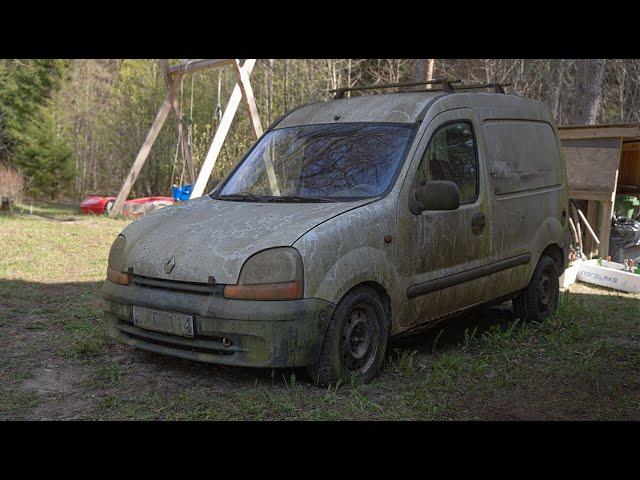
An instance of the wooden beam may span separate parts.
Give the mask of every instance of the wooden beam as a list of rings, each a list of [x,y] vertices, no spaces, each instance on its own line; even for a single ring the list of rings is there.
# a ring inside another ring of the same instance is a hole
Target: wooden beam
[[[597,213],[596,209],[597,205],[597,202],[593,200],[587,200],[587,212],[586,217],[589,224],[595,226],[597,223]],[[584,247],[585,252],[588,256],[590,260],[597,251],[594,247],[594,243],[591,237],[587,236]]]
[[[609,240],[612,218],[613,201],[601,202],[602,207],[599,232],[600,232],[600,244],[598,247],[598,254],[601,259],[606,259],[609,254]]]
[[[153,122],[147,135],[121,188],[109,216],[112,218],[122,213],[123,207],[126,200],[137,177],[140,172],[157,137],[172,107],[172,103],[171,99],[175,92],[170,88]],[[175,87],[175,81],[172,85]]]
[[[248,106],[249,114],[256,137],[259,138],[263,133],[262,127],[255,100],[250,82],[249,77],[240,64],[238,60],[234,60],[234,64],[236,73],[238,80],[238,85],[239,85],[243,96]]]
[[[249,114],[256,137],[261,138],[263,131],[253,92],[248,75],[242,69],[237,59],[234,63],[239,85],[248,107]],[[281,195],[272,161],[268,151],[266,151],[263,158],[272,195],[279,196]]]
[[[216,130],[214,137],[195,184],[190,198],[201,197],[212,172],[219,154],[236,112],[242,98],[242,93],[240,85],[236,82],[219,124]],[[241,67],[242,71],[249,75],[255,66],[256,59],[247,59]]]
[[[558,133],[561,140],[570,139],[612,138],[623,137],[640,137],[640,124],[628,124],[629,125],[595,126],[562,126],[558,127]]]
[[[231,65],[235,62],[235,59],[204,59],[200,60],[194,60],[170,67],[168,71],[169,76],[176,77],[220,66]]]

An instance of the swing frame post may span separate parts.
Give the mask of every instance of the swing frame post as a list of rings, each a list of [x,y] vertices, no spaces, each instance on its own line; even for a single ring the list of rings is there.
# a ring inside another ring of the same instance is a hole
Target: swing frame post
[[[243,97],[247,103],[254,131],[257,137],[262,136],[262,128],[251,86],[249,82],[249,77],[256,63],[256,59],[246,59],[241,66],[239,60],[233,60],[237,79],[228,102],[225,108],[204,161],[190,197],[192,199],[202,196],[214,167],[240,103]]]
[[[196,198],[202,195],[228,132],[240,102],[243,97],[247,103],[252,124],[257,137],[262,136],[262,128],[252,88],[249,82],[249,78],[257,59],[246,59],[241,66],[239,59],[204,59],[192,60],[170,67],[167,59],[161,59],[160,63],[167,90],[165,98],[159,109],[143,143],[118,194],[111,211],[108,217],[114,218],[122,213],[125,202],[151,150],[170,111],[174,112],[178,126],[179,144],[192,181],[196,181],[190,198]],[[180,101],[176,94],[182,80],[185,75],[208,69],[234,64],[237,79],[230,98],[215,133],[202,167],[196,180],[190,145],[185,140]]]
[[[143,143],[117,196],[111,211],[109,217],[113,218],[122,213],[124,204],[149,154],[172,107],[172,90],[176,87],[176,82],[172,83]]]

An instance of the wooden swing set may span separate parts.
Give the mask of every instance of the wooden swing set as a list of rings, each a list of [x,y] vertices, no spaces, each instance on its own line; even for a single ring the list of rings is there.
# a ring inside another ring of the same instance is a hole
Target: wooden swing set
[[[242,98],[245,100],[256,137],[261,137],[263,130],[249,78],[257,59],[247,59],[243,62],[238,59],[212,59],[192,60],[170,67],[167,59],[161,59],[160,63],[167,88],[165,99],[160,107],[145,139],[118,194],[109,216],[113,218],[122,213],[125,202],[170,112],[173,111],[177,123],[178,135],[178,145],[187,171],[192,182],[196,178],[191,151],[191,146],[184,131],[182,116],[182,106],[177,94],[184,76],[208,69],[233,65],[236,77],[236,82],[216,130],[209,149],[196,180],[190,198],[197,198],[203,194],[236,112]]]

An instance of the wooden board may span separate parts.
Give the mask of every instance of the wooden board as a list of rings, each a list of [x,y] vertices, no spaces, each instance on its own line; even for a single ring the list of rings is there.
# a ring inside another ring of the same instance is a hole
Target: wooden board
[[[629,123],[625,124],[593,125],[567,125],[558,127],[558,133],[561,140],[570,139],[584,139],[607,138],[632,137],[640,137],[640,123]]]
[[[171,76],[181,76],[190,73],[201,71],[215,67],[233,64],[234,59],[202,59],[200,60],[193,60],[169,68],[167,73]]]
[[[566,166],[567,178],[569,190],[592,192],[596,194],[608,194],[611,199],[611,193],[615,191],[616,179],[619,165],[621,142],[621,138],[602,138],[594,139],[561,140]]]

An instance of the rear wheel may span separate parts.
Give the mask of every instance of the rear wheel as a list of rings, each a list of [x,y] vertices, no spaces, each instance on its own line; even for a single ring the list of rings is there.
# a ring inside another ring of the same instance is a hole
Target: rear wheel
[[[558,269],[555,261],[547,255],[543,255],[540,259],[530,282],[521,295],[512,300],[515,315],[525,322],[539,322],[554,313],[557,307],[559,295],[559,280]]]
[[[114,204],[114,201],[111,200],[107,202],[105,206],[105,214],[108,215],[110,214]]]
[[[338,304],[327,330],[318,362],[308,367],[308,371],[312,379],[317,385],[324,386],[341,381],[345,383],[353,381],[357,383],[366,383],[378,375],[384,359],[388,334],[387,317],[383,302],[375,291],[368,287],[358,287],[347,294]]]

